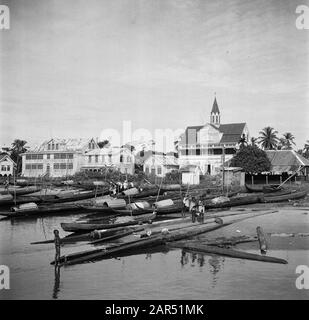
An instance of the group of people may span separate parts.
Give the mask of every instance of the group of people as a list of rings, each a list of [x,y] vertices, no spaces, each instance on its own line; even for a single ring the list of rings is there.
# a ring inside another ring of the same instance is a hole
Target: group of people
[[[196,220],[197,219],[201,221],[202,222],[204,221],[205,207],[202,200],[197,198],[193,196],[185,196],[183,199],[183,211],[182,209],[183,215],[186,210],[188,210],[191,214],[192,218],[192,222],[195,222]]]
[[[129,182],[126,180],[123,182],[119,182],[121,181],[114,183],[115,182],[110,182],[110,190],[111,194],[115,195],[128,189],[134,187],[134,183],[133,182]]]

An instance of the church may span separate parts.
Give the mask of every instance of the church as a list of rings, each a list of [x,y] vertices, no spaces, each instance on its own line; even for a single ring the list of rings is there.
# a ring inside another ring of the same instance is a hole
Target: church
[[[181,136],[178,150],[180,167],[187,167],[189,166],[197,168],[204,174],[214,175],[219,173],[223,163],[231,159],[239,147],[239,140],[243,137],[248,141],[250,140],[248,127],[246,123],[235,123],[221,124],[221,115],[216,97],[215,97],[210,115],[210,122],[203,125],[193,126],[189,126]]]

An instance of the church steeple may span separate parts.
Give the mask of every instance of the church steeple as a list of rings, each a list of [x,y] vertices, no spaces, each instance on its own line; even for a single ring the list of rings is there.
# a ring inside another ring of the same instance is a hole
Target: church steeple
[[[216,95],[213,104],[213,105],[210,116],[210,123],[216,126],[220,126],[220,113],[216,98]]]

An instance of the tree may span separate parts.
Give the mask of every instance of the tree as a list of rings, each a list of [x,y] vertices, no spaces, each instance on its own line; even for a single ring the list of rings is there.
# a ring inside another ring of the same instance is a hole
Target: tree
[[[283,133],[283,138],[285,142],[284,145],[284,149],[286,150],[290,150],[292,149],[292,145],[295,145],[295,141],[294,143],[295,138],[292,133],[288,132],[284,134]]]
[[[251,137],[251,146],[256,146],[256,143],[258,139],[254,137]]]
[[[304,145],[303,151],[302,154],[305,158],[309,159],[309,141],[308,139]]]
[[[282,137],[278,139],[277,149],[280,150],[281,150],[285,149],[286,143],[286,142],[285,138]]]
[[[11,151],[11,156],[12,160],[16,163],[17,169],[17,173],[20,173],[22,168],[21,154],[27,151],[28,147],[26,146],[27,142],[28,141],[17,139],[15,139],[12,144]]]
[[[104,140],[97,143],[99,147],[100,148],[104,148],[104,147],[109,145],[110,144],[108,140]]]
[[[276,149],[278,142],[277,134],[278,132],[273,128],[269,126],[267,127],[266,127],[259,132],[260,136],[259,136],[258,140],[264,150],[272,150]]]
[[[247,142],[245,134],[242,134],[241,138],[239,139],[238,143],[240,147],[241,148],[247,145]]]
[[[231,160],[231,166],[236,167],[240,167],[247,173],[251,174],[255,174],[267,171],[269,171],[271,167],[271,163],[267,156],[265,152],[256,146],[251,146],[249,145],[239,149],[235,156]]]

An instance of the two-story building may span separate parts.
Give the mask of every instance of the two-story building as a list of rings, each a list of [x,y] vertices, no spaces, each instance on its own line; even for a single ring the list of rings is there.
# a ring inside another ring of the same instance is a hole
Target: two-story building
[[[14,166],[16,166],[15,162],[11,159],[9,155],[5,153],[1,153],[3,154],[0,154],[0,176],[6,177],[13,176],[14,170]]]
[[[221,124],[221,116],[216,98],[215,97],[210,116],[210,122],[203,125],[193,126],[187,127],[184,133],[181,137],[178,150],[179,154],[179,162],[180,166],[195,165],[200,168],[202,173],[215,174],[220,172],[220,168],[224,162],[232,158],[238,148],[239,140],[244,136],[248,142],[250,140],[249,131],[246,123],[237,123]]]
[[[135,157],[133,153],[129,148],[125,147],[111,147],[97,148],[84,154],[83,160],[83,164],[81,168],[82,171],[98,172],[103,171],[107,168],[112,168],[118,170],[122,173],[127,174],[134,174]]]
[[[174,153],[171,153],[165,154],[161,152],[154,152],[150,151],[145,154],[144,158],[143,167],[143,171],[144,171],[146,175],[153,175],[161,177],[163,177],[168,173],[174,170],[178,170],[179,168],[178,160],[175,156]]]
[[[92,138],[90,139],[51,139],[44,142],[39,146],[22,154],[22,175],[26,177],[38,177],[46,175],[52,177],[60,177],[72,175],[79,171],[83,164],[84,160],[84,154],[89,151],[98,148],[96,141]]]

